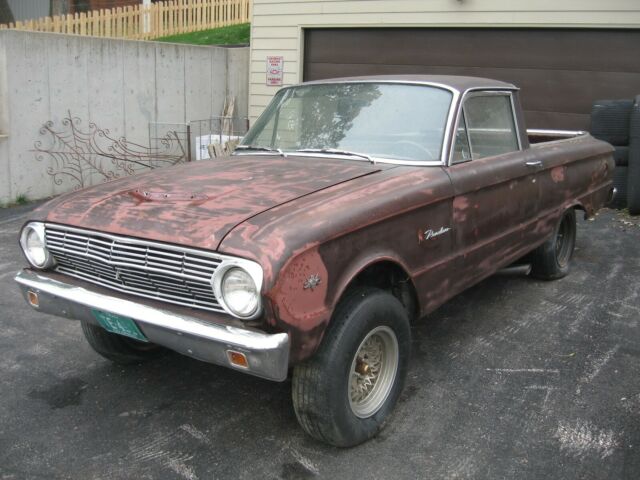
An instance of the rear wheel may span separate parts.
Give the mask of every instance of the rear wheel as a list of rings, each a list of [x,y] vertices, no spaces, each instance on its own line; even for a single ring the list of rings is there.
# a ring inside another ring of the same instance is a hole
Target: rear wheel
[[[295,411],[300,424],[306,432],[316,439],[335,446],[345,447],[357,445],[374,436],[382,427],[385,420],[393,409],[401,392],[407,372],[410,347],[410,328],[408,315],[401,303],[390,293],[374,288],[358,288],[351,292],[339,305],[321,346],[314,356],[302,364],[295,367],[292,382],[292,394]]]
[[[569,274],[570,262],[574,251],[576,238],[576,219],[575,210],[572,208],[565,211],[557,225],[552,236],[544,243],[535,250],[532,255],[532,268],[531,275],[537,278],[548,280],[559,279]]]
[[[123,364],[129,364],[138,363],[152,359],[166,353],[166,350],[159,346],[151,343],[142,342],[129,338],[125,336],[109,332],[103,328],[92,324],[88,322],[81,321],[82,330],[85,337],[92,349],[105,358],[116,363]]]

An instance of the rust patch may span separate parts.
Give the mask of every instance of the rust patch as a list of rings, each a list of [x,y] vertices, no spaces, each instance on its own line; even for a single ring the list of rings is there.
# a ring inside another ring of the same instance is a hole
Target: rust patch
[[[563,166],[552,168],[550,173],[551,175],[552,181],[555,183],[560,183],[564,181],[565,179],[565,167]]]
[[[272,300],[279,305],[281,319],[294,328],[304,331],[313,329],[321,322],[326,312],[325,297],[326,299],[328,271],[316,246],[301,254],[288,264],[278,277],[278,281],[271,294]],[[305,285],[309,278],[316,275],[322,280],[313,288],[305,289]]]
[[[131,195],[141,201],[145,201],[184,202],[189,202],[195,204],[199,204],[208,200],[209,196],[199,193],[169,192],[153,192],[140,189],[136,189],[130,192]]]
[[[463,222],[467,220],[470,203],[468,198],[464,196],[457,196],[453,201],[453,219],[454,223]]]
[[[328,272],[316,245],[295,258],[280,272],[277,283],[268,295],[272,303],[278,306],[279,325],[290,333],[292,355],[303,355],[303,352],[314,352],[323,336],[311,332],[323,331],[330,316],[329,310],[325,302],[327,296],[328,278]],[[310,288],[308,279],[316,277],[321,281]]]

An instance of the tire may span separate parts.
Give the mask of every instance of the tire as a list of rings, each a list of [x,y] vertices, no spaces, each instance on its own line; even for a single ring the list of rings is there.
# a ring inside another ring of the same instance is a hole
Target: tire
[[[374,288],[357,288],[348,293],[338,306],[320,347],[314,356],[294,368],[292,383],[292,394],[295,413],[302,428],[313,438],[334,446],[348,447],[357,445],[373,437],[381,428],[394,407],[402,390],[408,367],[411,343],[411,334],[408,314],[400,302],[388,292]],[[383,350],[377,378],[374,364],[365,362],[371,357]],[[372,385],[362,381],[367,378],[375,379]]]
[[[531,274],[533,277],[545,280],[552,280],[564,277],[569,273],[570,265],[570,261],[575,247],[576,233],[576,219],[575,210],[572,208],[565,211],[559,221],[551,237],[535,250],[532,255],[532,269]]]
[[[629,147],[625,146],[619,146],[615,148],[614,154],[615,166],[628,166],[629,158]]]
[[[103,328],[81,320],[82,330],[84,335],[89,344],[96,353],[113,362],[124,365],[138,363],[159,357],[168,351],[157,345],[142,342],[117,334],[109,332]]]
[[[630,116],[633,103],[633,100],[597,100],[592,104],[590,133],[596,138],[610,143],[616,146],[625,146],[629,144],[629,136]]]
[[[634,102],[630,116],[630,130],[629,135],[631,144],[632,139],[640,139],[640,124],[638,121],[638,109],[640,109],[640,95],[635,97]]]
[[[630,214],[635,215],[640,214],[640,104],[635,104],[631,116],[631,134],[629,160],[628,165],[627,198],[627,202]]]
[[[616,194],[610,203],[610,206],[617,209],[623,209],[627,207],[628,179],[628,167],[624,166],[619,166],[614,168],[613,185],[616,190]]]

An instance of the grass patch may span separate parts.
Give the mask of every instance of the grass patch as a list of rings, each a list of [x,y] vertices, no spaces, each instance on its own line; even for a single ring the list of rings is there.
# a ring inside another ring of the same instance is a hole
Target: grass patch
[[[26,194],[21,194],[16,197],[14,201],[11,201],[7,203],[4,203],[0,202],[0,208],[7,208],[21,205],[25,205],[29,203],[29,200]]]
[[[250,23],[241,24],[194,32],[183,34],[168,36],[155,39],[155,41],[200,45],[223,45],[248,44],[250,40]]]

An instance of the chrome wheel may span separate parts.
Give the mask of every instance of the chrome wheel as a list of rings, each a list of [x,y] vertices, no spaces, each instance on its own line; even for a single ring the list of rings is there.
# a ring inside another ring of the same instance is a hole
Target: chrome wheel
[[[389,327],[381,326],[370,331],[361,343],[352,361],[349,377],[349,400],[352,412],[359,418],[366,418],[375,414],[384,404],[392,389],[397,374],[399,359],[399,352],[398,343],[395,333]]]

